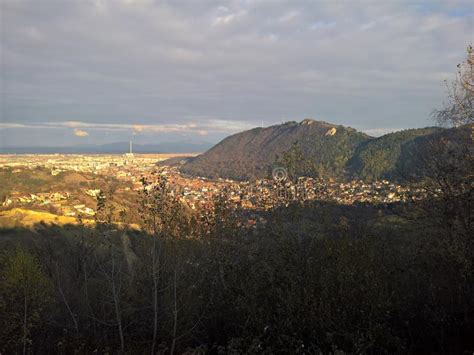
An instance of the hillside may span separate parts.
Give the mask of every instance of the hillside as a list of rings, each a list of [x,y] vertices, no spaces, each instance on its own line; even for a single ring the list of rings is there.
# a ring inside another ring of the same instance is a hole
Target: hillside
[[[466,125],[455,128],[445,129],[437,127],[432,127],[417,129],[410,129],[388,134],[373,140],[368,141],[361,144],[348,164],[347,169],[350,177],[366,180],[386,179],[390,180],[417,179],[431,175],[430,159],[433,154],[437,156],[443,155],[442,147],[448,142],[463,142],[460,147],[469,147],[472,141],[471,135],[472,126]]]
[[[41,225],[47,225],[54,224],[58,225],[75,224],[79,224],[77,218],[57,215],[51,213],[18,208],[11,209],[13,210],[0,211],[0,228],[16,228],[21,227],[28,228],[32,228],[32,229]],[[90,219],[82,219],[82,223],[85,225],[92,225],[96,223]]]
[[[364,180],[391,179],[396,179],[403,175],[407,175],[412,173],[418,168],[414,154],[422,142],[426,139],[433,139],[435,133],[443,131],[441,128],[433,127],[428,128],[414,129],[410,129],[387,134],[378,138],[362,143],[355,152],[353,156],[348,163],[348,171],[350,175]]]
[[[189,160],[180,168],[184,173],[215,178],[220,177],[241,180],[269,177],[271,173],[271,168],[296,144],[306,159],[311,160],[318,167],[332,175],[339,176],[343,174],[345,165],[352,156],[356,148],[362,143],[372,139],[367,135],[350,128],[313,120],[307,119],[299,123],[295,122],[290,122],[265,128],[256,128],[236,134],[226,138],[215,146],[203,154]]]
[[[426,145],[441,139],[457,140],[461,132],[463,136],[468,135],[469,127],[449,129],[433,127],[405,130],[374,138],[350,128],[313,120],[307,119],[299,123],[290,122],[265,128],[255,128],[228,137],[203,154],[180,162],[180,169],[184,173],[212,178],[228,178],[238,180],[246,180],[271,177],[272,167],[282,166],[295,176],[308,175],[318,177],[341,179],[360,179],[369,181],[382,179],[401,180],[408,176],[421,176],[425,173],[418,157],[420,151],[426,148]]]

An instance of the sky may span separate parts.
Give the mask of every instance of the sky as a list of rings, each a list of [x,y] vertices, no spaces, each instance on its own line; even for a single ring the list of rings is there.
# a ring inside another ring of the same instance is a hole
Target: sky
[[[156,143],[172,141],[216,142],[228,135],[257,126],[266,126],[309,118],[352,127],[375,136],[402,129],[434,125],[429,114],[441,106],[447,95],[444,80],[454,80],[457,65],[465,58],[467,44],[474,43],[474,1],[402,1],[330,0],[298,1],[128,0],[0,0],[0,146],[61,146],[81,144],[97,144],[131,140],[138,143]]]

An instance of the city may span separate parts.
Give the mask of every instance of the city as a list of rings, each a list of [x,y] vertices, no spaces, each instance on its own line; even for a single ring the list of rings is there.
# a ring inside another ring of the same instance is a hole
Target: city
[[[370,182],[358,180],[342,182],[301,177],[294,181],[280,181],[271,177],[250,182],[242,182],[225,179],[208,179],[201,177],[192,177],[181,174],[176,166],[170,166],[159,164],[163,160],[190,155],[182,154],[142,155],[128,153],[124,155],[16,155],[0,156],[0,172],[10,171],[13,181],[19,173],[34,174],[38,170],[42,170],[58,180],[63,177],[71,181],[75,179],[79,181],[79,188],[70,184],[63,187],[59,184],[51,184],[49,191],[43,186],[41,190],[26,192],[14,187],[9,191],[4,192],[3,200],[1,206],[3,210],[19,207],[24,208],[54,211],[58,214],[71,217],[78,216],[95,216],[97,197],[101,192],[100,183],[93,184],[101,178],[108,179],[112,178],[117,181],[117,189],[113,192],[130,199],[143,189],[142,178],[149,182],[147,188],[152,189],[158,177],[166,179],[180,201],[193,210],[211,208],[216,197],[223,194],[234,208],[246,210],[265,211],[297,201],[301,202],[315,200],[329,201],[347,205],[364,203],[384,205],[421,199],[427,196],[425,191],[419,188],[400,185],[385,180]]]

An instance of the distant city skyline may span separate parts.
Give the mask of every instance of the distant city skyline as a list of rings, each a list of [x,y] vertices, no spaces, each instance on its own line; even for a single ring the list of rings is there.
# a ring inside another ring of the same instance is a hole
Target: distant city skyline
[[[134,141],[137,145],[178,141],[215,143],[226,136],[246,129],[308,118],[349,126],[374,136],[402,129],[434,125],[429,114],[441,106],[446,96],[445,80],[455,79],[456,65],[465,59],[465,47],[474,41],[474,3],[470,1],[297,1],[261,2],[250,0],[190,2],[139,0],[24,0],[3,0],[0,4],[0,67],[0,146],[64,146]]]

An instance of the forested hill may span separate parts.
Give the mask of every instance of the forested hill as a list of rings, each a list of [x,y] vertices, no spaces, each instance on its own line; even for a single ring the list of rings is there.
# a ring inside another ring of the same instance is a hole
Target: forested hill
[[[350,176],[356,177],[364,180],[387,179],[398,179],[403,176],[412,175],[416,170],[422,167],[417,165],[416,153],[426,140],[434,140],[437,135],[445,130],[437,127],[428,127],[430,128],[410,129],[387,134],[378,138],[363,142],[357,149],[348,164],[347,169]]]
[[[298,122],[290,122],[265,128],[255,128],[228,137],[203,154],[189,160],[180,168],[184,173],[213,178],[228,178],[238,180],[247,180],[270,177],[273,166],[282,166],[298,175],[309,175],[328,178],[373,180],[382,179],[398,180],[410,175],[419,174],[421,167],[417,158],[418,151],[428,143],[448,135],[451,130],[434,127],[405,130],[387,134],[377,138],[371,137],[352,128],[309,119]]]
[[[454,154],[453,147],[449,148],[442,154],[443,146],[449,145],[455,142],[458,150],[456,154],[467,154],[462,147],[472,147],[472,125],[465,125],[455,128],[445,129],[438,127],[432,127],[416,129],[409,129],[388,134],[378,138],[362,143],[358,148],[347,166],[347,176],[367,180],[385,179],[392,180],[417,179],[433,175],[433,158],[443,156],[447,159],[452,159],[448,156]]]
[[[307,119],[299,123],[291,122],[264,128],[256,128],[236,134],[226,138],[208,151],[201,155],[189,160],[186,164],[181,167],[183,172],[199,176],[230,178],[240,180],[268,177],[273,167],[296,143],[304,156],[327,170],[334,175],[338,175],[342,173],[346,164],[353,154],[356,148],[362,143],[373,138],[354,129],[313,120]]]

